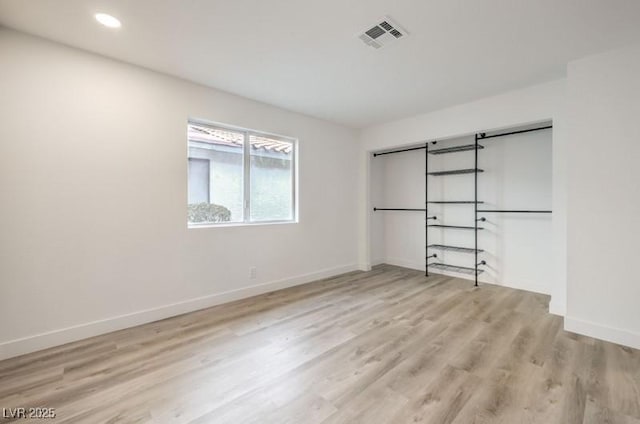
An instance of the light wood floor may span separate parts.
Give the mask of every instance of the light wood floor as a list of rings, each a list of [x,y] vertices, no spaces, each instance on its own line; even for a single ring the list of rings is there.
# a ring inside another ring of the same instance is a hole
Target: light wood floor
[[[424,277],[420,272],[383,265],[368,273],[356,272],[82,341],[0,362],[0,407],[56,407],[57,419],[40,422],[72,423],[137,422],[172,423],[289,423],[293,424],[334,423],[561,423],[613,423],[640,424],[640,351],[564,332],[561,318],[547,313],[548,296],[488,285],[475,289],[466,281],[440,276]]]

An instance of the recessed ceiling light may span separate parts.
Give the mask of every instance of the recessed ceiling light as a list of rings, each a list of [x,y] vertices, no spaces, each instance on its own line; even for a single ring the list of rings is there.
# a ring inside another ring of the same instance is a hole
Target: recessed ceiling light
[[[121,22],[116,18],[108,14],[102,13],[97,13],[96,15],[95,13],[95,18],[98,22],[107,27],[112,28],[117,28],[121,27]]]

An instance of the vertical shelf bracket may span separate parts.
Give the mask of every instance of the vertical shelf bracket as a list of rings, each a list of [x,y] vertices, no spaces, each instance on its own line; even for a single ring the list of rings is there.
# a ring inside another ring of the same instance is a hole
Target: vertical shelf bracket
[[[429,260],[428,249],[429,244],[428,241],[428,223],[429,219],[428,202],[428,154],[429,156],[428,149],[429,145],[428,140],[425,144],[425,259],[425,277],[429,277],[428,268],[428,258]]]
[[[475,172],[474,173],[474,225],[475,263],[475,269],[474,278],[476,288],[478,285],[478,135],[476,132],[475,137],[475,143],[474,156],[475,160],[474,165]]]

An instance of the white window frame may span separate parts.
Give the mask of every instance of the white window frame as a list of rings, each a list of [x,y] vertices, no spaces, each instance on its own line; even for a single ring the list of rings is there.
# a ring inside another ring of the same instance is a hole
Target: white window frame
[[[244,200],[243,217],[243,221],[238,222],[218,223],[214,222],[200,223],[191,223],[187,221],[188,229],[218,227],[248,226],[281,224],[293,224],[298,223],[298,165],[299,143],[297,138],[251,129],[215,122],[198,119],[189,119],[187,125],[193,124],[217,129],[243,133],[244,137],[243,150],[243,187],[244,191],[243,196]],[[292,203],[292,219],[286,220],[250,221],[251,203],[250,193],[251,191],[251,183],[250,164],[251,156],[250,135],[261,136],[292,143],[293,147],[292,162],[292,179],[291,183]],[[189,159],[189,138],[187,134],[187,163]]]

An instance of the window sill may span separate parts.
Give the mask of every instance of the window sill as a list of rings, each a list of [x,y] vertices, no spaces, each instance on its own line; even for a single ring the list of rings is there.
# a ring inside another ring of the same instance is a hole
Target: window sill
[[[188,224],[188,229],[216,228],[241,227],[266,226],[264,225],[281,225],[296,224],[300,221],[296,220],[289,221],[273,221],[251,222],[224,223],[212,223],[192,224]]]

